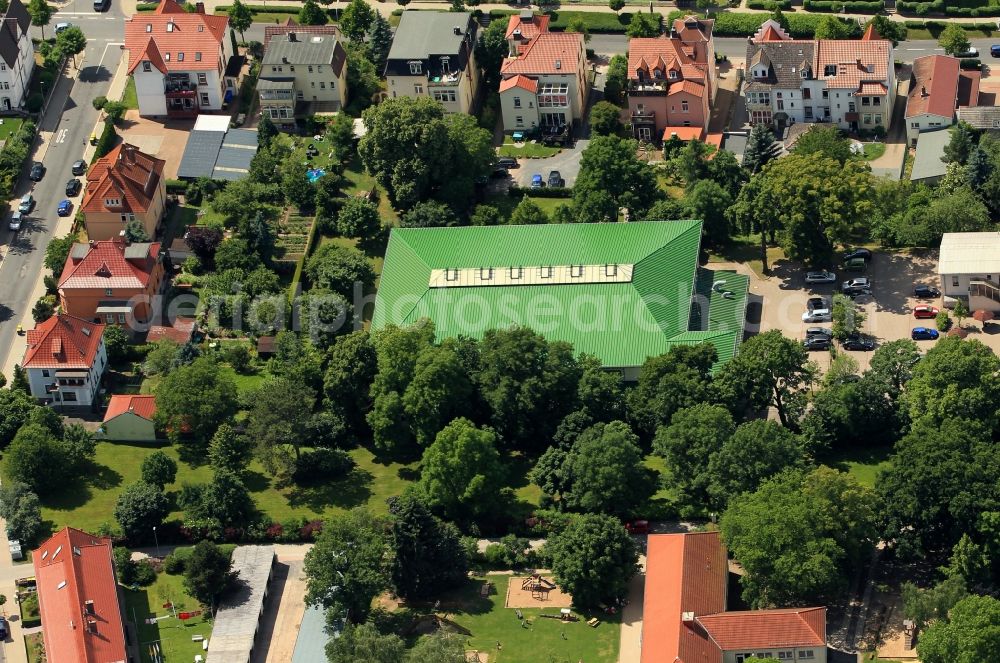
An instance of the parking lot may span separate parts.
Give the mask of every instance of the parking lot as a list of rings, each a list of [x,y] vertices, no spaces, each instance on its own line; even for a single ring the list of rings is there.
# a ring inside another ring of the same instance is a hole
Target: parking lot
[[[511,175],[520,187],[530,187],[533,174],[539,174],[546,180],[551,170],[559,171],[567,187],[572,187],[575,183],[579,171],[581,155],[589,143],[588,139],[577,139],[573,146],[562,150],[557,154],[551,157],[534,159],[519,159],[519,169],[511,170]]]
[[[770,278],[752,277],[750,287],[751,293],[763,299],[759,330],[780,329],[787,337],[803,339],[806,327],[814,326],[830,327],[830,323],[803,323],[801,317],[809,297],[820,296],[829,299],[839,290],[841,282],[857,276],[866,276],[872,280],[872,296],[858,296],[856,301],[864,310],[866,318],[861,327],[862,333],[873,338],[877,346],[885,342],[910,337],[911,329],[920,326],[935,328],[934,320],[918,320],[913,318],[913,307],[918,304],[929,304],[941,308],[941,300],[918,300],[912,296],[914,284],[940,285],[936,273],[937,251],[928,251],[920,254],[898,254],[876,253],[865,272],[837,271],[837,282],[826,284],[805,284],[805,271],[796,263],[781,261],[772,266],[773,274]],[[1000,352],[1000,330],[984,332],[980,323],[968,318],[962,324],[970,333],[968,338],[975,338]],[[868,367],[872,351],[850,351],[862,370]],[[815,351],[810,356],[824,370],[830,365],[830,352]],[[923,352],[932,347],[935,341],[916,341]]]

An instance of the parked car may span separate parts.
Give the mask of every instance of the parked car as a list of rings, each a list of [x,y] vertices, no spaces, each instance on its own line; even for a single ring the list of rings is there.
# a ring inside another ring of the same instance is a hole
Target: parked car
[[[76,196],[79,192],[82,185],[80,179],[74,178],[68,181],[66,185],[65,191],[66,195],[71,197]]]
[[[72,214],[73,205],[71,201],[67,199],[63,199],[59,204],[57,208],[57,212],[58,216],[62,217],[66,217]]]
[[[551,187],[565,187],[565,180],[561,176],[560,172],[554,170],[549,173],[547,181],[547,185]]]
[[[917,327],[912,329],[911,334],[911,338],[914,340],[935,340],[939,337],[939,333],[936,329],[924,327]]]
[[[1000,44],[995,44],[990,46],[990,53],[992,57],[1000,57]]]
[[[851,297],[855,297],[862,294],[871,294],[871,281],[865,277],[859,277],[843,282],[841,287],[842,293]]]
[[[73,163],[71,169],[73,175],[81,175],[85,173],[87,169],[87,163],[83,160],[78,160]],[[511,161],[515,161],[512,158]],[[503,159],[500,160],[503,161]]]
[[[532,177],[531,185],[530,185],[532,189],[542,188],[546,185],[544,181],[541,174],[534,174]]]
[[[31,193],[26,193],[20,200],[19,204],[18,209],[22,214],[26,214],[31,212],[35,204],[35,201]]]
[[[872,253],[869,249],[861,248],[859,249],[855,249],[846,253],[843,259],[845,263],[859,258],[867,262],[872,259]]]
[[[6,618],[0,616],[0,640],[5,641],[10,634],[10,630]]]
[[[812,297],[807,300],[807,310],[811,311],[818,309],[828,308],[827,302],[824,298],[820,297]]]
[[[832,322],[832,317],[830,309],[822,308],[806,311],[802,316],[802,321],[808,323]]]
[[[29,174],[29,177],[32,181],[37,182],[41,181],[45,173],[45,166],[40,162],[34,162],[31,167]]]
[[[962,58],[978,58],[979,54],[978,49],[970,45],[967,50],[955,53],[953,57]],[[991,50],[992,53],[992,47]]]
[[[73,24],[68,22],[61,22],[56,24],[54,29],[56,35],[71,27],[73,27]]]
[[[845,350],[860,351],[869,351],[875,348],[875,341],[869,337],[858,334],[854,334],[842,341],[842,346]]]
[[[931,299],[939,297],[941,295],[940,290],[934,287],[926,285],[916,285],[914,288],[914,294],[917,298],[926,299]]]
[[[16,210],[12,215],[8,226],[10,231],[18,231],[20,228],[24,217],[22,213]]]
[[[95,11],[101,12],[108,8],[110,4],[110,0],[94,0],[93,5]]]
[[[829,350],[831,346],[831,338],[826,336],[810,336],[805,339],[804,344],[805,349],[809,351]]]
[[[862,258],[855,258],[844,262],[844,270],[853,272],[864,271],[867,267],[867,261]]]
[[[817,336],[824,336],[832,339],[832,330],[828,328],[820,327],[810,327],[806,329],[806,337]]]
[[[641,535],[649,533],[649,522],[646,520],[635,520],[625,523],[625,529],[631,534]]]
[[[921,319],[933,319],[938,315],[939,309],[933,306],[927,305],[919,305],[915,307],[913,312],[914,318]]]
[[[805,279],[806,283],[814,284],[831,283],[836,282],[836,274],[829,271],[822,270],[818,271],[813,271],[807,272]]]

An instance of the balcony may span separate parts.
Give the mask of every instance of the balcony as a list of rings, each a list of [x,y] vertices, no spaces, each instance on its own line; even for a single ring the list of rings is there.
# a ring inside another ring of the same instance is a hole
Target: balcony
[[[436,73],[428,72],[428,86],[454,86],[459,83],[461,76],[461,72]]]
[[[197,90],[197,86],[193,84],[190,80],[174,79],[168,79],[165,84],[165,92],[167,95],[186,96],[187,94],[194,95]]]
[[[292,102],[294,99],[294,92],[290,90],[286,91],[282,90],[267,90],[269,91],[260,90],[259,92],[261,101],[279,101]]]
[[[669,82],[661,79],[657,80],[644,80],[640,81],[634,79],[629,81],[628,88],[628,92],[630,96],[664,96],[668,93]]]
[[[641,110],[643,111],[633,110],[630,117],[633,124],[655,124],[655,113],[651,111]]]

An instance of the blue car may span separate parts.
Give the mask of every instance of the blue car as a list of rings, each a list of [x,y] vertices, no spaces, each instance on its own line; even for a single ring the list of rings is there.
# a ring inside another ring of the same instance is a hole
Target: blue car
[[[70,216],[72,212],[72,205],[71,201],[65,199],[60,202],[58,206],[57,211],[58,216],[63,217]]]
[[[531,184],[531,188],[535,189],[544,187],[545,183],[543,179],[541,174],[534,174],[532,178]]]
[[[924,327],[917,327],[912,329],[911,334],[911,338],[914,340],[935,340],[939,337],[939,333],[936,329]]]
[[[991,56],[994,57],[1000,57],[1000,45],[996,44],[995,45],[991,45],[990,50]]]

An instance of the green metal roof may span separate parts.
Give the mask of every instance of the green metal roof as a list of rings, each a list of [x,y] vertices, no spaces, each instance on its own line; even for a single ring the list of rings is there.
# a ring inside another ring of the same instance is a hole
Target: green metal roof
[[[671,221],[667,222],[399,229],[391,231],[375,305],[372,327],[378,329],[388,324],[407,325],[425,317],[433,320],[439,337],[466,335],[479,338],[485,330],[524,324],[552,339],[570,342],[578,352],[594,353],[608,367],[640,366],[647,357],[662,354],[675,345],[711,341],[717,345],[721,361],[731,358],[741,334],[748,279],[732,272],[720,276],[697,268],[702,223],[698,221]],[[428,287],[432,270],[490,267],[495,268],[582,265],[634,265],[631,282],[455,287]],[[696,283],[707,301],[708,325],[702,323],[701,306],[691,306]],[[713,282],[724,279],[733,296],[728,300],[711,288]],[[699,312],[692,327],[692,308]]]

